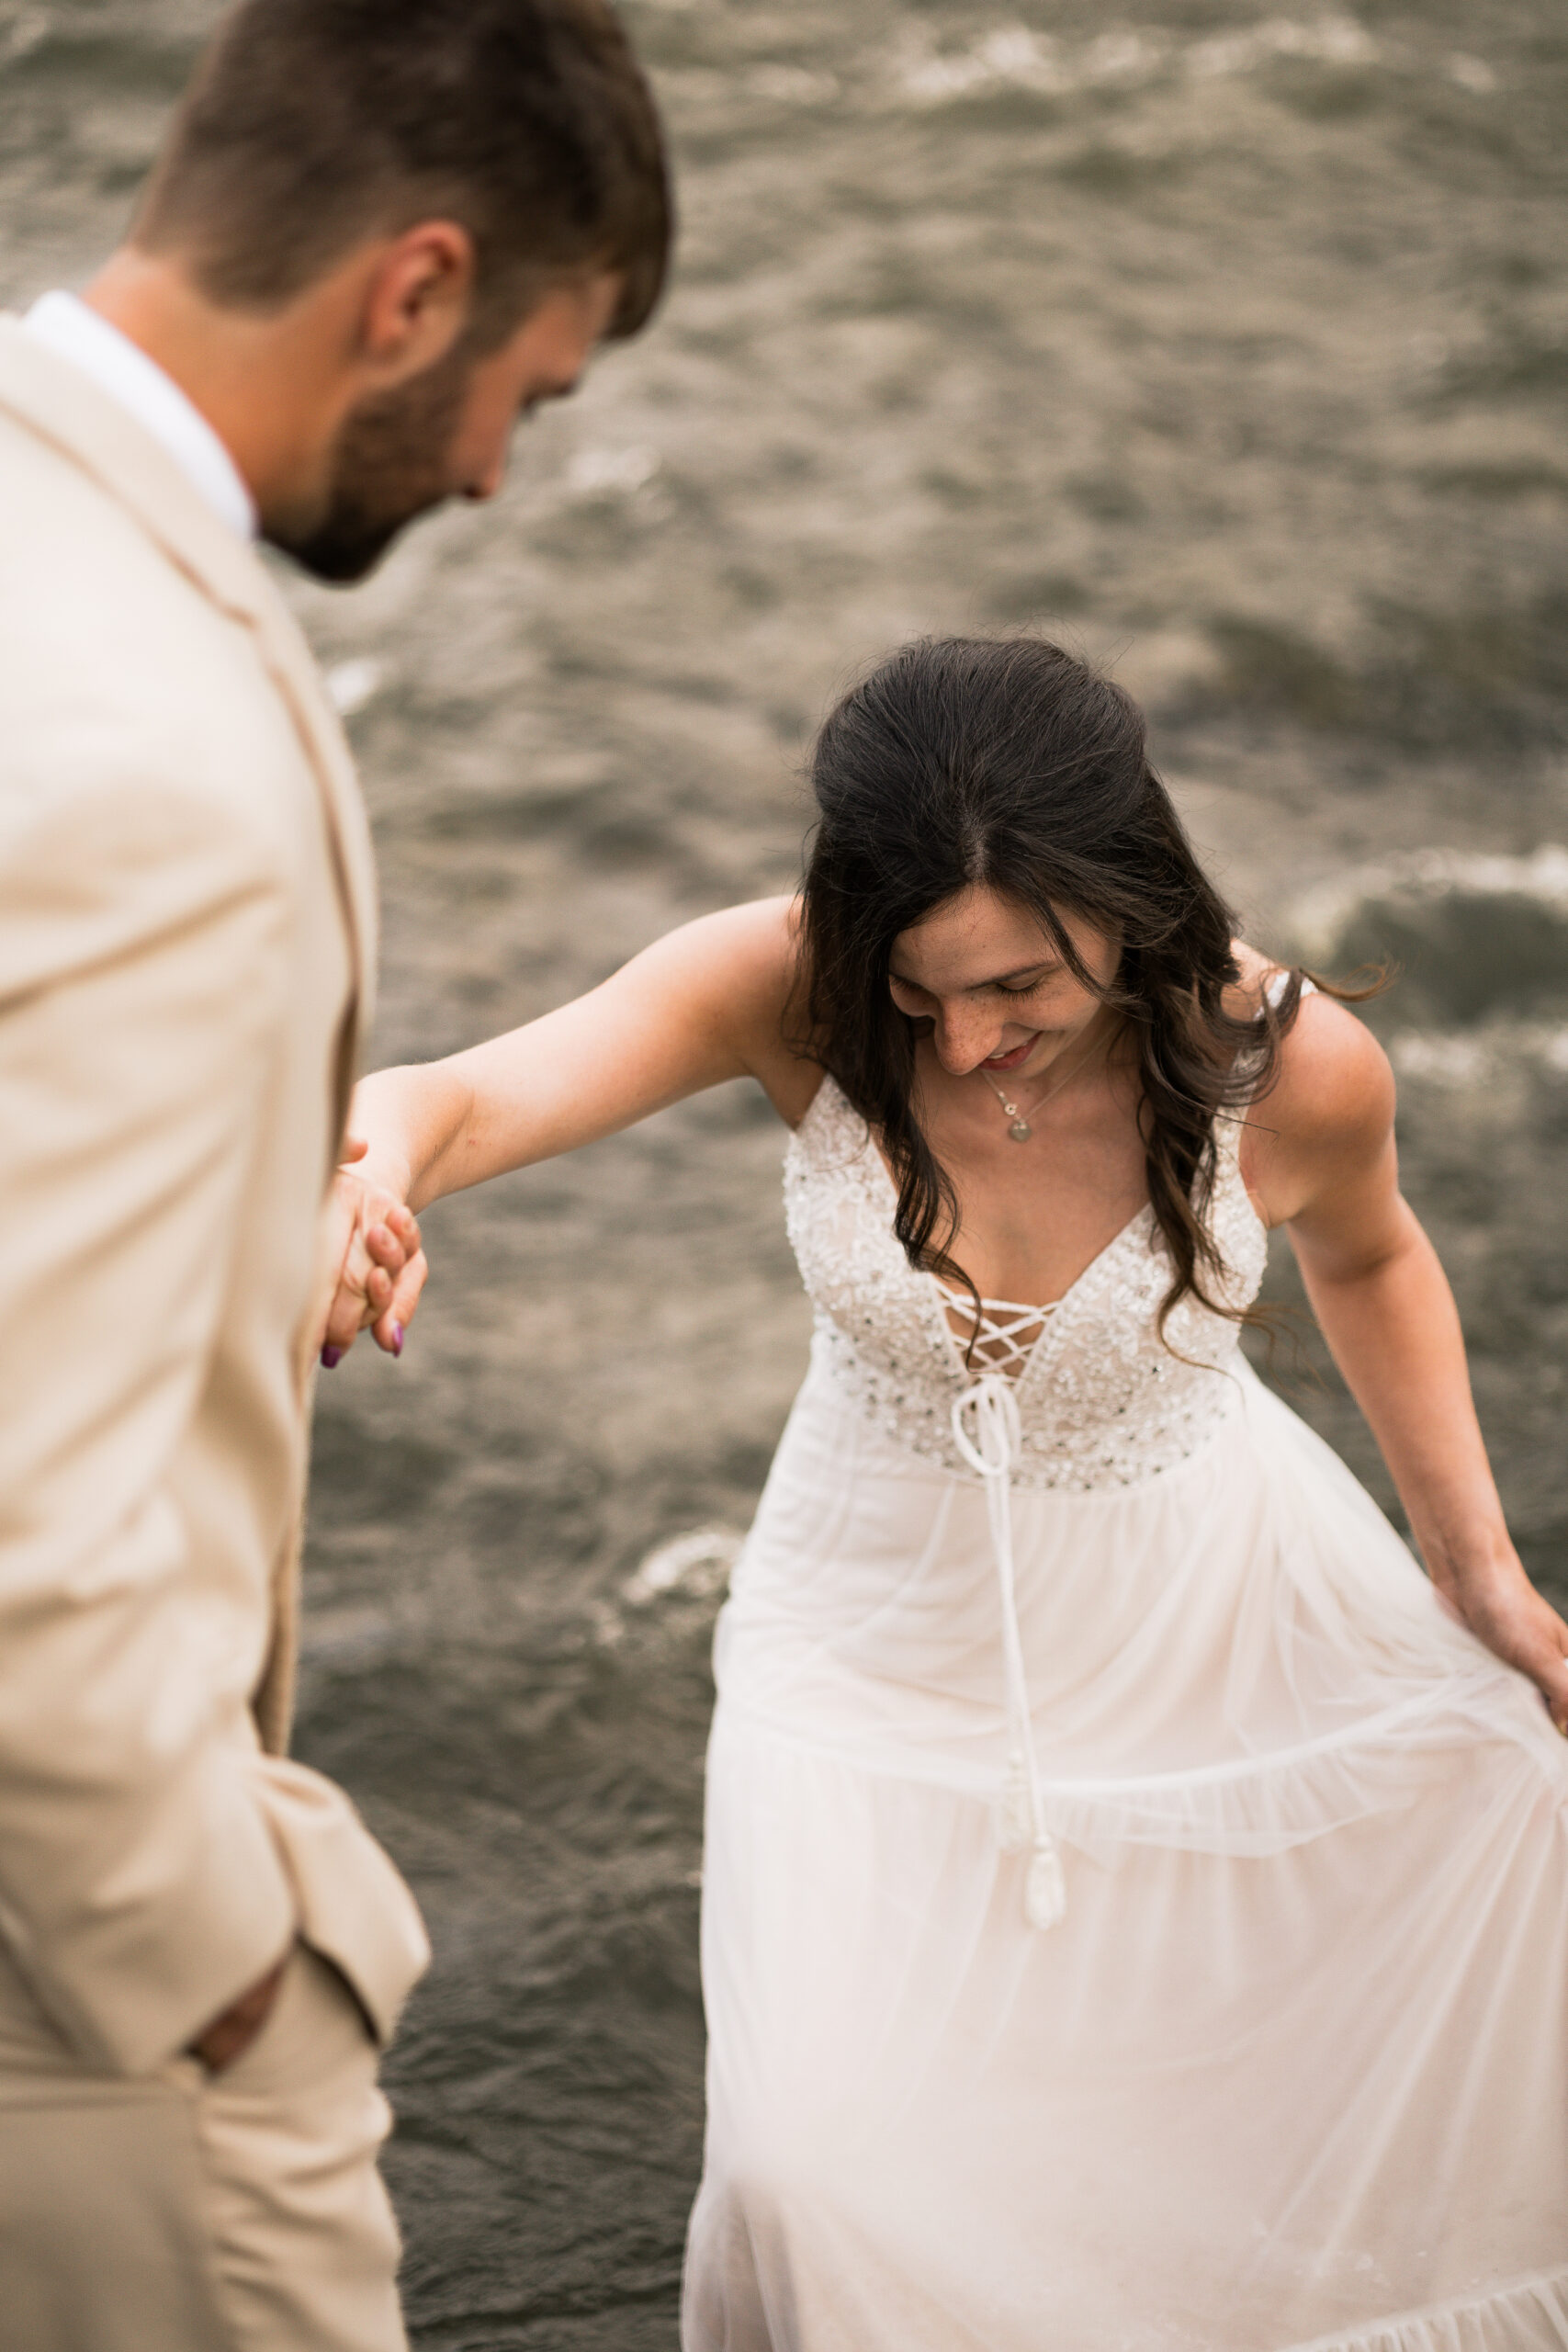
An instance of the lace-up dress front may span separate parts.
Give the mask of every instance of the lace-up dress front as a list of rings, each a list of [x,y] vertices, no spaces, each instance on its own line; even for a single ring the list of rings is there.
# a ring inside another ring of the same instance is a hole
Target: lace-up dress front
[[[789,1230],[817,1314],[811,1361],[719,1625],[703,1905],[710,2116],[705,2179],[692,2222],[683,2326],[685,2352],[1555,2352],[1568,2348],[1568,1757],[1533,1692],[1450,1619],[1403,1544],[1341,1464],[1249,1372],[1232,1320],[1189,1299],[1157,1329],[1169,1268],[1145,1208],[1053,1306],[962,1302],[908,1266],[892,1233],[893,1188],[863,1125],[828,1080],[787,1151]],[[1256,1294],[1266,1249],[1224,1128],[1211,1216],[1233,1306]]]

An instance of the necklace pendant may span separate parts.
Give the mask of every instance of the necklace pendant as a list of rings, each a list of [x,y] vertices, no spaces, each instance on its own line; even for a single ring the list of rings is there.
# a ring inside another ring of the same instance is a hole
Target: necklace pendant
[[[1010,1138],[1021,1144],[1029,1140],[1033,1133],[1030,1124],[1021,1115],[1013,1118],[1008,1129]]]

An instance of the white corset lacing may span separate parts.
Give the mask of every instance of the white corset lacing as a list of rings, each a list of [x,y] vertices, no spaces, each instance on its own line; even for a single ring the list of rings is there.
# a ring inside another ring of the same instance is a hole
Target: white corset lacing
[[[1022,1453],[1021,1423],[1012,1381],[1026,1365],[1033,1342],[1023,1342],[1019,1335],[1029,1326],[1042,1331],[1055,1304],[1032,1308],[1009,1301],[982,1299],[978,1319],[971,1301],[941,1286],[944,1303],[976,1327],[970,1353],[991,1365],[954,1398],[951,1416],[953,1439],[960,1454],[984,1481],[1001,1615],[1008,1730],[1007,1781],[1000,1819],[1000,1842],[1005,1851],[1030,1849],[1023,1910],[1029,1924],[1043,1930],[1056,1925],[1066,1910],[1065,1879],[1059,1851],[1045,1824],[1021,1630],[1018,1620],[1010,1503],[1011,1481]]]

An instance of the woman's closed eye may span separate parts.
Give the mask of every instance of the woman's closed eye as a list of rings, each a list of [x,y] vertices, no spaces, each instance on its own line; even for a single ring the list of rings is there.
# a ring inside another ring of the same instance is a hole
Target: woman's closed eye
[[[1007,974],[984,984],[988,992],[1010,998],[1032,997],[1063,976],[1063,966],[1054,961],[1032,969]]]
[[[1060,971],[1060,966],[1051,965],[1031,974],[977,982],[963,992],[972,996],[988,994],[1012,1000],[1025,999],[1038,994]],[[889,986],[896,1001],[908,997],[928,1005],[937,1000],[921,985],[895,973],[888,975]]]

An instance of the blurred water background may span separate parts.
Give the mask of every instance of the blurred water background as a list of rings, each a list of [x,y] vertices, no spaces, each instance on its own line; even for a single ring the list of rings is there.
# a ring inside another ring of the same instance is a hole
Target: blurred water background
[[[627,12],[669,107],[685,219],[674,295],[654,330],[525,436],[500,504],[425,526],[363,591],[292,591],[349,716],[376,820],[388,911],[378,1060],[434,1056],[548,1007],[687,915],[794,881],[809,731],[842,681],[891,642],[921,631],[1043,626],[1112,663],[1153,711],[1156,752],[1256,941],[1341,964],[1392,950],[1406,977],[1372,1013],[1399,1069],[1407,1185],[1456,1282],[1505,1497],[1532,1569],[1568,1579],[1563,1169],[1568,1109],[1568,474],[1562,411],[1568,382],[1568,23],[1558,0],[1445,0],[1267,15],[1239,0],[965,6],[945,0],[642,0]],[[702,2030],[694,1946],[711,1617],[803,1363],[807,1323],[781,1229],[778,1129],[755,1090],[737,1086],[430,1216],[434,1286],[400,1368],[361,1351],[325,1384],[320,1409],[301,1751],[344,1779],[412,1876],[432,1920],[438,1959],[389,2069],[401,2122],[389,2166],[407,2231],[410,2314],[424,2352],[670,2352],[684,2214],[700,2160]],[[203,0],[0,0],[0,300],[80,281],[113,240],[212,12]],[[1322,1362],[1280,1373],[1295,1402],[1392,1502],[1364,1432]]]

